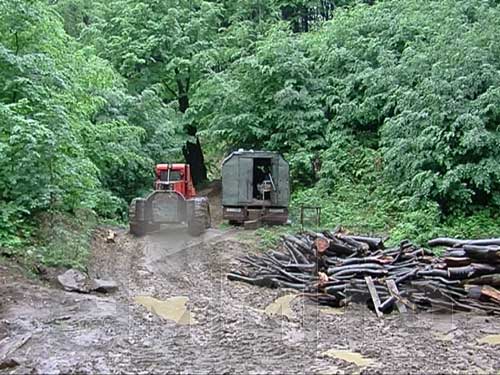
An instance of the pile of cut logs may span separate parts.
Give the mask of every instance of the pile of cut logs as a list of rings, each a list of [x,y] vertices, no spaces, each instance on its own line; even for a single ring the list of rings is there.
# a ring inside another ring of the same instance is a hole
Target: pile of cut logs
[[[500,263],[500,239],[462,240],[439,238],[429,242],[430,247],[447,246],[443,256],[437,256],[430,250],[416,246],[408,241],[402,241],[399,246],[385,249],[382,238],[367,237],[350,235],[340,228],[331,231],[311,232],[283,236],[280,248],[258,255],[249,255],[239,258],[242,267],[227,274],[229,279],[266,287],[292,288],[315,300],[319,303],[339,307],[351,302],[365,302],[380,316],[397,308],[401,313],[410,309],[415,311],[424,309],[458,311],[480,311],[500,315]]]

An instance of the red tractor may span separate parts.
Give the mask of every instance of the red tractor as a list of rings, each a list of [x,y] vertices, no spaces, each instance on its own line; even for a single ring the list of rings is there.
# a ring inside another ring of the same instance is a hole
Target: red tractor
[[[210,215],[208,199],[204,197],[197,197],[191,177],[189,164],[158,164],[155,168],[156,179],[154,185],[154,191],[145,198],[135,198],[131,203],[129,210],[130,233],[140,236],[152,231],[159,230],[161,224],[178,223],[187,223],[189,235],[200,236],[210,225]]]

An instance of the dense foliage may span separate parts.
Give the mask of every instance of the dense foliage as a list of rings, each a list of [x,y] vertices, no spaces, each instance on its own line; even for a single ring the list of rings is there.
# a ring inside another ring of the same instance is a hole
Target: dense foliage
[[[476,235],[499,234],[498,213],[500,206],[500,42],[496,32],[500,19],[500,5],[494,0],[333,1],[329,0],[0,0],[0,247],[14,248],[30,241],[45,212],[73,214],[84,208],[102,217],[123,218],[128,200],[149,188],[153,163],[185,158],[194,168],[196,182],[218,175],[218,163],[227,152],[237,148],[280,150],[291,163],[295,205],[322,202],[326,224],[344,223],[363,231],[389,232],[396,239],[409,236],[423,240],[435,234]]]

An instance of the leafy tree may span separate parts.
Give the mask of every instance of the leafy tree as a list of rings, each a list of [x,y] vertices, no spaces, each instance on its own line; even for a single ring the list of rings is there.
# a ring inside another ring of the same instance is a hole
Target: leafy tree
[[[330,136],[332,140],[342,132],[349,132],[358,142],[376,150],[381,144],[386,176],[403,193],[419,199],[434,199],[446,211],[465,207],[473,208],[469,204],[498,205],[499,178],[498,149],[498,114],[493,104],[498,99],[498,44],[493,30],[499,17],[498,8],[482,1],[458,2],[383,1],[371,6],[361,6],[336,13],[335,21],[306,37],[323,83],[323,98],[330,124]]]
[[[434,22],[441,24],[440,32],[424,40],[416,40],[404,51],[397,71],[403,88],[399,92],[395,114],[382,128],[383,143],[389,176],[398,180],[403,191],[438,201],[444,210],[475,208],[476,204],[500,206],[500,137],[499,128],[500,112],[496,109],[500,93],[500,64],[498,60],[499,44],[495,34],[496,25],[500,15],[498,7],[492,8],[480,1],[459,4],[450,16],[449,3],[442,4],[434,13]],[[418,77],[409,75],[418,68]]]
[[[183,150],[186,160],[192,167],[194,180],[198,183],[207,178],[200,141],[197,136],[197,125],[189,116],[193,88],[201,76],[204,67],[205,53],[209,51],[217,34],[222,10],[216,3],[205,1],[178,0],[169,2],[149,0],[145,1],[114,0],[109,2],[104,17],[104,21],[100,26],[102,41],[101,56],[107,58],[128,81],[128,85],[131,91],[137,93],[156,87],[160,96],[166,105],[176,104],[177,115],[175,121],[183,126],[188,137]]]
[[[11,229],[10,235],[15,235],[22,224],[22,219],[47,210],[71,211],[84,207],[97,210],[101,215],[113,215],[123,207],[120,199],[129,197],[131,191],[121,191],[115,186],[124,186],[124,181],[141,179],[142,187],[144,172],[151,169],[152,162],[142,151],[141,141],[145,131],[117,117],[98,120],[94,117],[108,104],[105,93],[113,90],[117,92],[124,91],[121,79],[110,67],[108,63],[96,56],[92,49],[83,48],[66,34],[57,15],[42,2],[13,1],[8,3],[0,1],[0,69],[5,73],[0,78],[0,187],[0,205],[5,213],[2,217],[3,224]],[[110,182],[111,171],[115,171],[114,180]]]
[[[329,223],[344,221],[357,228],[391,233],[398,240],[409,234],[423,240],[429,235],[495,233],[500,203],[500,108],[500,42],[496,36],[500,10],[496,1],[473,0],[343,1],[317,0],[8,0],[0,0],[0,211],[0,246],[18,246],[35,232],[32,219],[46,214],[78,216],[82,207],[105,217],[121,217],[129,200],[150,188],[153,162],[177,160],[183,156],[191,164],[196,183],[207,178],[207,163],[212,177],[216,175],[220,160],[228,151],[239,148],[279,150],[290,161],[296,204],[320,200]],[[59,250],[55,252],[58,263],[65,257]]]
[[[313,163],[318,151],[325,146],[325,127],[324,114],[320,105],[316,100],[317,83],[312,75],[312,65],[299,41],[281,26],[273,29],[263,38],[255,43],[255,51],[253,55],[243,56],[237,60],[225,71],[213,76],[200,86],[197,98],[197,110],[206,128],[206,134],[211,136],[214,142],[224,142],[229,149],[239,148],[266,149],[279,151],[288,155],[298,181],[311,183]]]

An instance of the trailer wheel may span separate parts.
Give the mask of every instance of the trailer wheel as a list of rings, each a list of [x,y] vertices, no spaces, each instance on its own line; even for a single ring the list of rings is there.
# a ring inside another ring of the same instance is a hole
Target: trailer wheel
[[[204,233],[206,229],[210,224],[210,215],[208,201],[206,198],[194,198],[193,201],[193,208],[192,212],[191,217],[188,218],[188,233],[192,236],[199,236]]]

